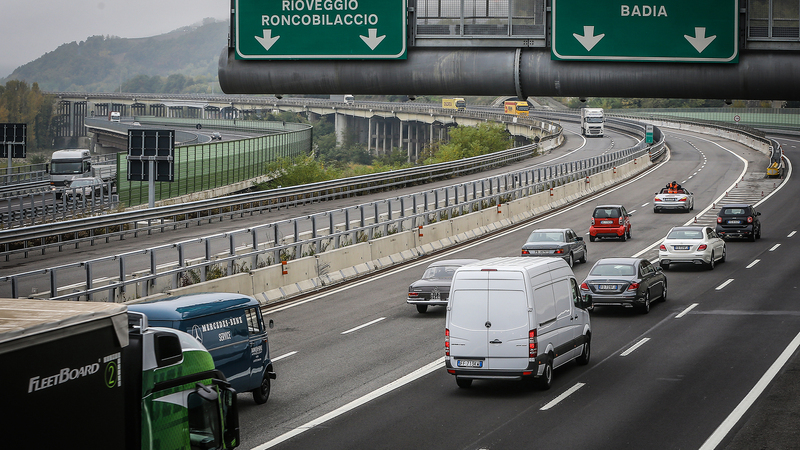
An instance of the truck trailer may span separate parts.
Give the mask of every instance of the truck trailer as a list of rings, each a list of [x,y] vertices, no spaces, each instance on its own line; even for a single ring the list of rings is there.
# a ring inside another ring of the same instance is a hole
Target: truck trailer
[[[466,110],[466,102],[464,98],[442,98],[442,109],[449,109]]]
[[[506,114],[522,116],[528,116],[530,107],[527,101],[504,101],[504,113]]]
[[[148,326],[146,315],[128,311],[125,305],[106,303],[16,299],[0,299],[0,365],[3,369],[0,379],[10,391],[5,401],[7,435],[3,446],[10,448],[101,448],[133,450],[148,449],[231,449],[240,444],[236,393],[215,367],[210,353],[190,335],[173,329]]]
[[[605,121],[603,108],[581,108],[581,135],[589,137],[587,136],[603,137],[604,133],[604,123]]]

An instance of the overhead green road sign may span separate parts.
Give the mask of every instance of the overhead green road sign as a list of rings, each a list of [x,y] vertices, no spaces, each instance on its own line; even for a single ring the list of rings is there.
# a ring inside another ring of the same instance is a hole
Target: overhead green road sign
[[[407,54],[406,40],[407,0],[234,0],[235,52],[238,59],[405,59]]]
[[[629,0],[552,0],[552,60],[606,61],[698,62],[738,63],[738,0],[662,0],[647,5]]]

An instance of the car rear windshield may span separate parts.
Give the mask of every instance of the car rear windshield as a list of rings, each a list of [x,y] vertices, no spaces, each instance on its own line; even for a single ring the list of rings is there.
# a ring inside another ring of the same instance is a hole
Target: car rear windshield
[[[620,218],[620,212],[618,208],[595,208],[593,215],[594,218]]]
[[[599,264],[594,267],[589,275],[598,276],[633,276],[636,272],[634,265],[622,264]]]
[[[723,215],[749,215],[749,208],[723,208],[720,214]]]
[[[428,280],[438,279],[441,280],[451,280],[458,266],[441,266],[439,267],[429,267],[423,275],[423,279]]]
[[[669,239],[703,239],[703,232],[699,230],[672,230],[667,237]]]
[[[528,242],[564,242],[563,233],[559,232],[532,232],[527,241]]]

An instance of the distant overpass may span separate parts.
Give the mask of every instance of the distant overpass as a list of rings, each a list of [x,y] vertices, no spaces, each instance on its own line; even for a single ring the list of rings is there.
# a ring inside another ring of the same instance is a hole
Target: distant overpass
[[[654,6],[630,6],[626,1],[568,0],[408,0],[405,14],[380,18],[379,25],[350,26],[355,45],[361,45],[357,37],[375,44],[386,24],[407,23],[405,55],[392,59],[362,57],[306,57],[317,49],[304,49],[288,34],[296,29],[310,31],[301,25],[310,11],[267,16],[267,22],[254,27],[245,12],[234,11],[229,43],[219,57],[219,78],[223,91],[229,94],[369,94],[489,96],[546,96],[793,100],[800,100],[800,9],[782,0],[693,2],[686,0],[670,0]],[[316,27],[316,42],[326,41],[325,31],[336,27]],[[297,55],[275,54],[280,46]],[[257,55],[244,54],[259,45],[263,46]],[[585,10],[596,14],[586,17]]]

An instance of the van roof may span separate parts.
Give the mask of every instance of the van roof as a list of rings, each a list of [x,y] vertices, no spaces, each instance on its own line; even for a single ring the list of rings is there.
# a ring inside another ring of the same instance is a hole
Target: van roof
[[[475,263],[460,267],[458,271],[469,270],[478,271],[489,268],[494,269],[510,269],[529,270],[537,267],[548,266],[548,265],[553,267],[560,266],[568,267],[567,263],[561,258],[543,257],[495,257]]]
[[[246,306],[258,306],[259,302],[254,298],[246,295],[235,293],[215,293],[188,294],[181,296],[153,300],[141,303],[127,305],[129,310],[145,313],[150,321],[159,320],[185,320],[242,308]]]

